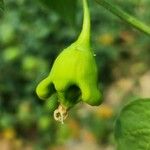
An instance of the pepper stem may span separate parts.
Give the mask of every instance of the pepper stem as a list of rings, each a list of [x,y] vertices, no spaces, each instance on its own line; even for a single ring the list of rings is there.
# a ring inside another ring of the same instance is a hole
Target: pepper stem
[[[82,0],[83,4],[83,14],[84,12],[83,19],[83,23],[81,32],[77,41],[78,43],[87,46],[85,47],[90,47],[90,15],[88,6],[87,1],[88,0]]]

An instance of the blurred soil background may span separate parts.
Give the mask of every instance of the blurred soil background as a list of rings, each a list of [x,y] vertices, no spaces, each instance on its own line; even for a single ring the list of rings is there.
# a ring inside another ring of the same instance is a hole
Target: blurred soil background
[[[150,97],[150,37],[147,36],[134,29],[92,1],[90,4],[92,23],[92,46],[96,55],[96,59],[99,71],[99,85],[102,92],[104,101],[102,105],[98,107],[92,107],[81,103],[76,105],[69,113],[68,118],[63,125],[54,121],[53,116],[52,106],[50,106],[48,101],[43,101],[39,100],[35,93],[35,89],[37,85],[49,72],[53,62],[61,50],[71,44],[77,37],[81,29],[81,20],[82,12],[80,7],[77,7],[76,23],[71,25],[64,21],[65,20],[52,10],[48,10],[36,0],[10,0],[5,2],[5,10],[0,19],[0,150],[115,150],[115,142],[113,134],[113,129],[115,122],[117,116],[122,107],[130,101],[140,97]],[[150,25],[150,0],[116,0],[115,3],[131,14],[142,20],[146,23]]]

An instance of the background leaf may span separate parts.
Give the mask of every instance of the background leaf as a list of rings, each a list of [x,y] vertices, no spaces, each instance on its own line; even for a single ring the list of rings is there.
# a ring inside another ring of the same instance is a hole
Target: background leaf
[[[121,112],[119,117],[116,122],[115,131],[115,135],[117,142],[118,146],[118,150],[127,150],[129,146],[131,148],[129,149],[136,150],[143,149],[147,150],[150,149],[150,108],[150,99],[141,99],[134,101],[127,105]]]
[[[0,14],[4,9],[4,4],[3,0],[0,0]]]
[[[77,0],[40,0],[40,2],[50,9],[51,9],[59,14],[63,19],[65,21],[68,23],[69,22],[70,24],[74,24],[75,21],[76,7]]]

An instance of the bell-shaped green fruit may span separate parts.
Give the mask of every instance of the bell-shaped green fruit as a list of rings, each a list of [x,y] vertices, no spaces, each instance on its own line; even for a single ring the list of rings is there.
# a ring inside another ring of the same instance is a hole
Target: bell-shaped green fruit
[[[101,102],[101,94],[98,88],[97,73],[97,68],[94,56],[94,54],[90,46],[90,18],[88,6],[86,0],[83,0],[84,17],[83,21],[83,25],[81,33],[78,39],[72,44],[61,52],[59,56],[56,59],[54,63],[50,72],[49,76],[41,82],[39,84],[37,87],[36,91],[38,96],[42,99],[48,99],[53,93],[57,92],[58,96],[58,99],[61,105],[68,109],[69,108],[76,104],[77,102],[82,101],[95,106],[99,105]]]

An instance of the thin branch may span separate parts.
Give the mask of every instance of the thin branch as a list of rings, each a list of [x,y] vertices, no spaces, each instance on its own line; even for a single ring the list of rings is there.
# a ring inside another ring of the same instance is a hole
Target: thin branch
[[[110,2],[109,2],[105,0],[96,0],[96,2],[106,9],[110,11],[112,13],[119,17],[126,22],[131,25],[135,28],[145,33],[150,36],[150,27],[145,24],[132,16],[124,11],[120,8],[119,8],[115,5]]]

